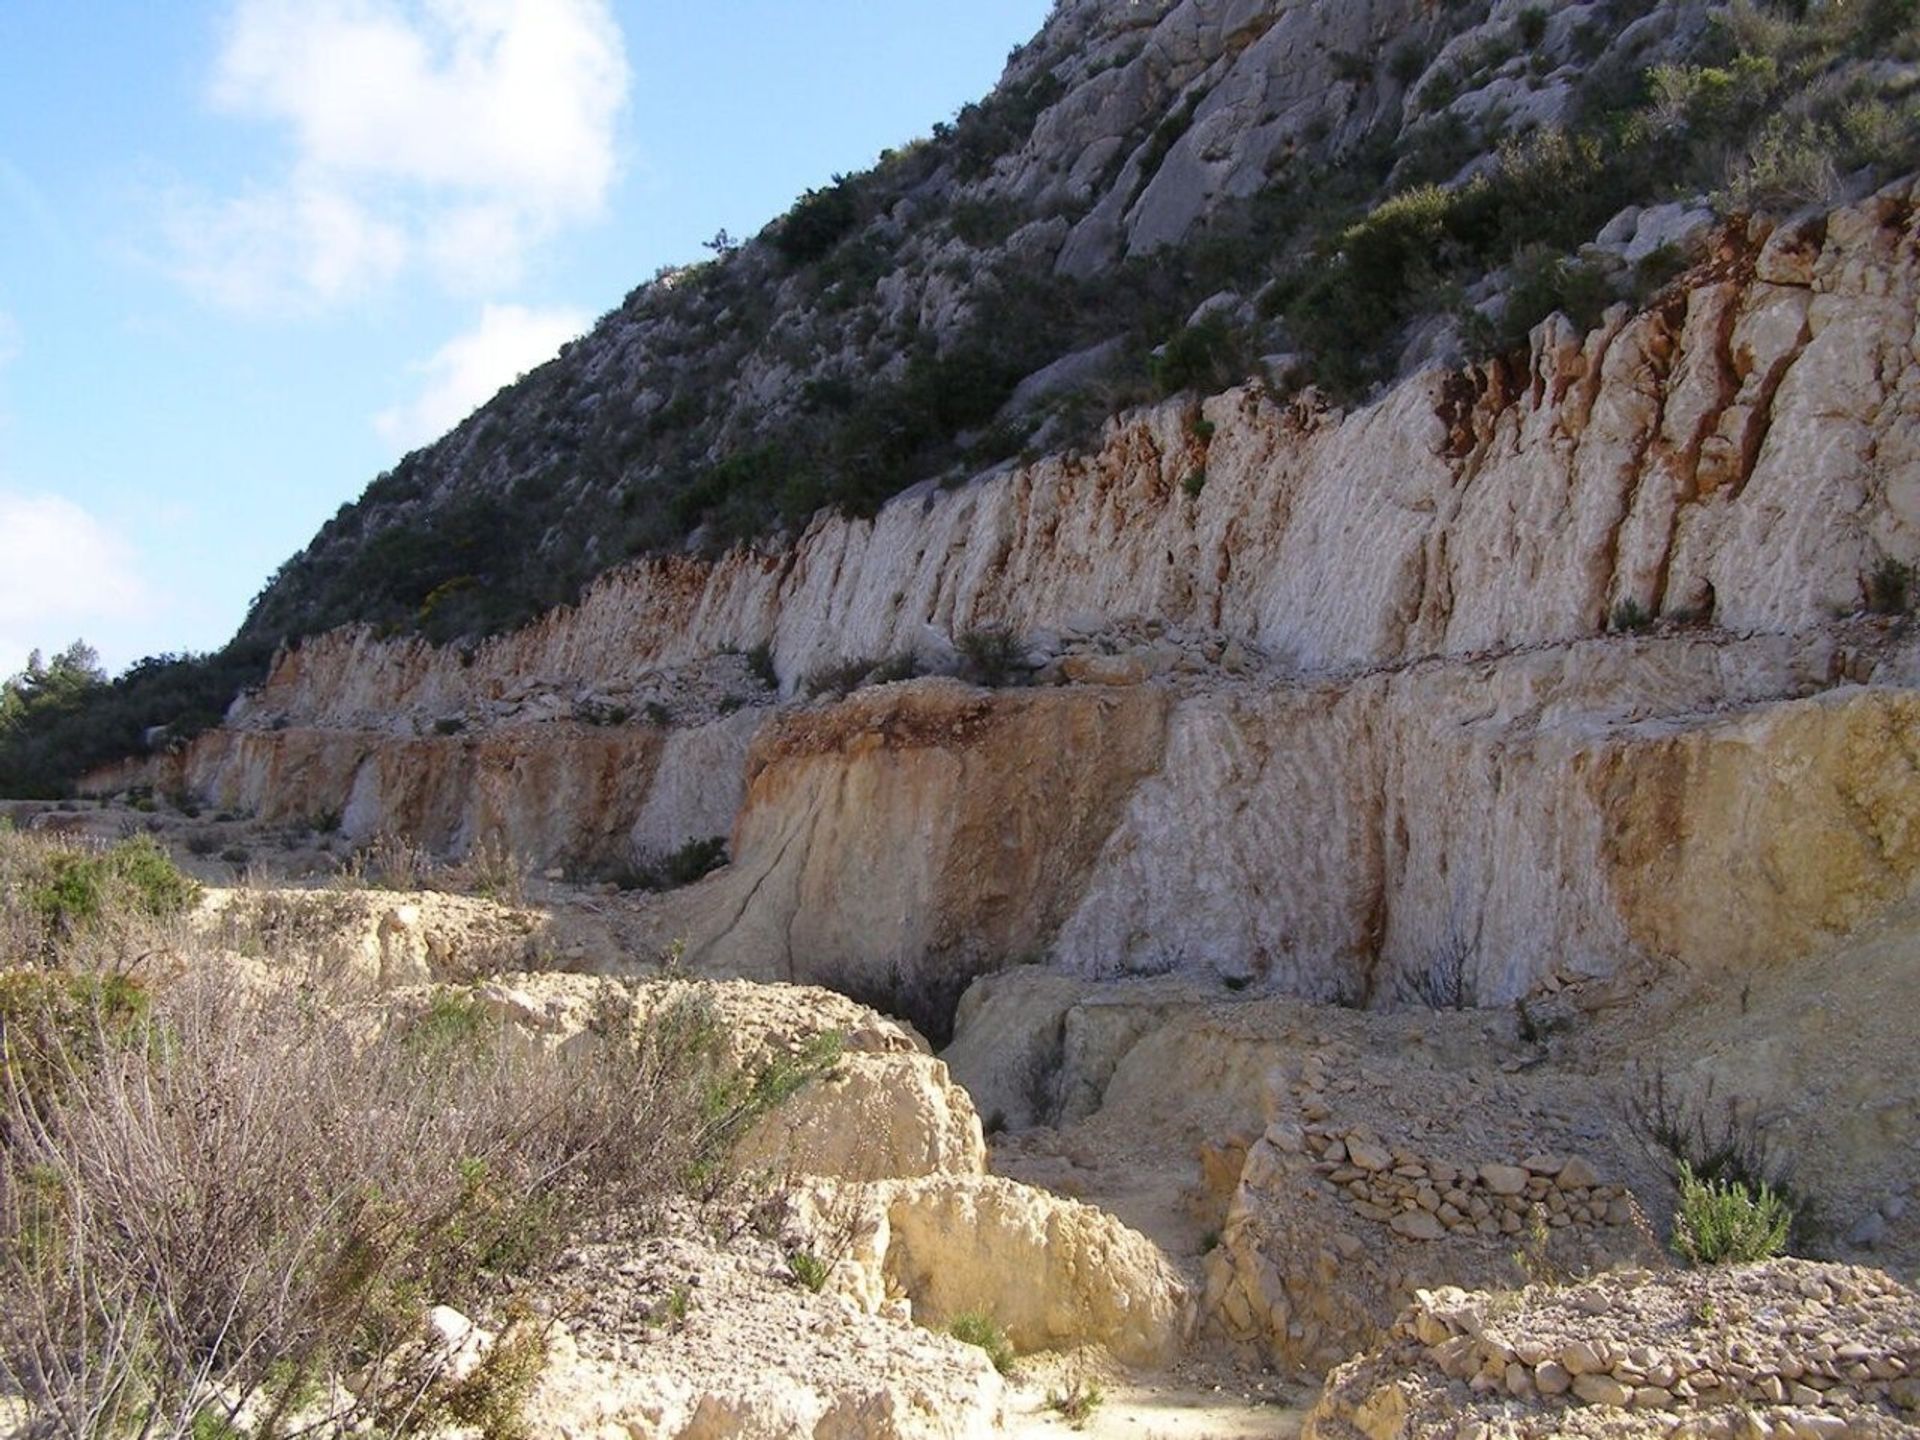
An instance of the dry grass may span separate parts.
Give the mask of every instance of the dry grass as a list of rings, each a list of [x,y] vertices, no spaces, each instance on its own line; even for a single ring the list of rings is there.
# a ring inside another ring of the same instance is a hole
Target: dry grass
[[[718,1026],[696,987],[640,1020],[616,999],[583,1042],[549,1054],[495,1019],[475,993],[445,990],[410,1013],[341,1002],[308,967],[294,983],[240,984],[214,953],[195,954],[178,927],[164,934],[178,979],[148,986],[123,959],[154,943],[119,903],[49,948],[21,877],[44,873],[37,838],[0,836],[0,925],[0,1264],[0,1388],[29,1404],[37,1436],[187,1436],[245,1432],[257,1438],[359,1424],[402,1435],[444,1410],[447,1395],[418,1339],[426,1307],[444,1303],[483,1316],[603,1221],[647,1225],[680,1197],[712,1186],[735,1135],[789,1087],[732,1071]],[[324,916],[289,916],[276,942],[293,953],[324,939]]]

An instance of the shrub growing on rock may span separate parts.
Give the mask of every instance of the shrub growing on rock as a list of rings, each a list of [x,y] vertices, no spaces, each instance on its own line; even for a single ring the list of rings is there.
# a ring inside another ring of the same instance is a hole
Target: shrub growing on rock
[[[1680,1163],[1680,1207],[1676,1217],[1673,1243],[1676,1253],[1693,1265],[1744,1264],[1775,1258],[1785,1250],[1794,1220],[1793,1211],[1784,1198],[1763,1182],[1753,1188],[1734,1180],[1701,1180],[1684,1160]]]
[[[1006,627],[982,627],[963,632],[955,642],[971,679],[988,688],[999,688],[1012,682],[1025,668],[1023,647],[1017,636]]]
[[[1004,1375],[1010,1375],[1016,1366],[1016,1353],[1002,1326],[985,1312],[971,1311],[956,1315],[949,1324],[948,1333],[955,1339],[982,1349],[997,1371]]]

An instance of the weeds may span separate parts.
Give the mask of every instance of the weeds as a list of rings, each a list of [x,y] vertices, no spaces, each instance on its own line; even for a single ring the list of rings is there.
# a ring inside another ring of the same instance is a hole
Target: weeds
[[[1024,647],[1017,636],[1007,627],[990,626],[968,630],[957,636],[956,645],[970,679],[988,688],[999,688],[1010,684],[1025,671]]]
[[[1076,1373],[1064,1390],[1049,1390],[1046,1403],[1048,1408],[1058,1414],[1075,1430],[1080,1430],[1105,1401],[1104,1391],[1097,1380]]]
[[[147,1003],[51,991],[8,1025],[0,1177],[0,1381],[30,1404],[44,1433],[77,1439],[122,1431],[181,1438],[306,1381],[355,1373],[357,1393],[335,1395],[338,1425],[378,1419],[421,1395],[404,1358],[427,1302],[482,1310],[522,1278],[540,1273],[572,1237],[616,1207],[644,1226],[697,1175],[710,1174],[765,1103],[763,1088],[731,1077],[711,1012],[694,999],[671,1005],[582,1049],[537,1055],[458,997],[436,1002],[410,1025],[369,1028],[365,1016],[335,1015],[295,988],[265,993],[237,990],[210,971]],[[506,1343],[482,1383],[427,1399],[489,1435],[511,1438],[513,1403],[535,1357],[532,1339]]]
[[[1670,1085],[1664,1070],[1657,1069],[1643,1078],[1627,1105],[1627,1121],[1664,1163],[1670,1180],[1685,1202],[1686,1186],[1731,1188],[1752,1197],[1775,1196],[1790,1217],[1788,1242],[1802,1250],[1816,1240],[1820,1227],[1816,1202],[1790,1185],[1790,1169],[1752,1108],[1731,1097],[1718,1101],[1711,1078],[1698,1095],[1683,1095]]]
[[[790,1277],[805,1289],[816,1294],[823,1290],[831,1274],[832,1265],[809,1251],[796,1250],[788,1253],[786,1261]]]
[[[998,1372],[1004,1376],[1010,1376],[1016,1367],[1017,1355],[1002,1326],[985,1312],[971,1311],[954,1316],[948,1326],[948,1333],[952,1338],[981,1349]]]
[[[1683,1160],[1678,1175],[1680,1203],[1675,1223],[1673,1250],[1691,1265],[1744,1264],[1775,1258],[1785,1250],[1795,1216],[1787,1200],[1763,1182],[1753,1189],[1736,1180],[1700,1180]]]
[[[1887,616],[1905,615],[1913,608],[1914,568],[1890,557],[1884,557],[1866,578],[1864,586],[1867,611],[1872,614]]]
[[[425,847],[395,832],[382,831],[344,862],[337,879],[345,885],[405,892],[418,891],[429,887],[436,869],[434,858]]]
[[[674,851],[641,859],[618,877],[616,881],[622,888],[664,891],[682,888],[697,882],[729,862],[728,840],[724,835],[688,841]]]
[[[476,896],[513,908],[524,907],[528,866],[501,837],[491,834],[472,846],[464,859],[453,870],[451,877],[460,888]]]
[[[1614,605],[1608,616],[1608,630],[1617,634],[1633,634],[1644,633],[1652,628],[1654,621],[1652,614],[1635,599],[1623,599]]]

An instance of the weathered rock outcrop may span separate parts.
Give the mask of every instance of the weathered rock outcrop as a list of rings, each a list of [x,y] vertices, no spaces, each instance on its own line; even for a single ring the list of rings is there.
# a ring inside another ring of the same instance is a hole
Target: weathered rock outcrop
[[[477,704],[535,676],[611,686],[736,645],[768,644],[785,684],[827,662],[916,648],[929,627],[944,634],[998,622],[1029,633],[1088,611],[1232,631],[1306,670],[1375,665],[1573,639],[1602,632],[1620,601],[1741,631],[1805,629],[1865,603],[1867,579],[1882,559],[1920,559],[1920,372],[1912,356],[1920,264],[1910,183],[1818,222],[1725,241],[1718,265],[1638,316],[1619,309],[1587,337],[1557,319],[1538,329],[1525,371],[1497,361],[1467,373],[1429,372],[1354,413],[1272,403],[1257,388],[1137,413],[1112,423],[1100,450],[1017,467],[951,492],[924,486],[867,520],[821,518],[790,552],[648,562],[609,576],[575,608],[467,651],[342,631],[291,653],[235,721],[262,725],[274,716],[337,727]],[[1192,497],[1183,482],[1203,465],[1205,488]]]
[[[1472,998],[1508,1001],[1560,966],[1595,974],[1650,956],[1718,972],[1809,950],[1906,893],[1916,864],[1913,660],[1902,631],[1834,614],[1862,609],[1876,572],[1920,556],[1920,371],[1913,360],[1920,245],[1908,186],[1818,221],[1724,237],[1717,261],[1659,305],[1579,337],[1558,320],[1539,329],[1528,368],[1428,374],[1352,415],[1275,404],[1254,388],[1141,413],[1112,426],[1101,448],[893,502],[874,521],[820,520],[790,552],[641,564],[531,628],[461,652],[340,632],[286,655],[263,690],[185,756],[178,777],[194,793],[287,816],[338,809],[352,834],[392,824],[454,849],[493,833],[540,861],[595,862],[731,829],[733,868],[661,908],[660,929],[713,969],[841,984],[941,1026],[961,983],[976,971],[1041,953],[1086,975],[1197,969],[1324,999],[1379,1002],[1461,957]],[[1092,633],[1132,617],[1179,634],[1242,637],[1224,674],[1195,674],[1177,643],[1131,658],[1067,657],[1040,674],[1098,687],[992,694],[932,683],[882,689],[764,723],[734,648],[764,644],[787,689],[820,664],[915,649],[936,661],[968,627],[1004,623],[1045,650],[1050,632]],[[691,682],[699,724],[676,730],[576,722],[582,706],[714,666],[735,666],[726,683]],[[445,715],[474,718],[470,735],[425,734]],[[1655,616],[1658,634],[1602,638]]]

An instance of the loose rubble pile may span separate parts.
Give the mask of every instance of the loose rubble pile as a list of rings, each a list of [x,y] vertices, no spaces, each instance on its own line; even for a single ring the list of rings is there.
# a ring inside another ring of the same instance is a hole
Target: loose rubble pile
[[[1318,1440],[1423,1440],[1427,1437],[1667,1436],[1719,1440],[1770,1437],[1920,1435],[1920,1296],[1879,1271],[1800,1261],[1663,1274],[1630,1269],[1574,1287],[1472,1295],[1454,1288],[1422,1293],[1394,1327],[1384,1349],[1335,1370],[1307,1432]]]
[[[1072,615],[1058,628],[1041,629],[1022,637],[1034,685],[1079,684],[1122,686],[1161,680],[1177,683],[1201,679],[1248,678],[1269,668],[1266,656],[1250,642],[1220,632],[1182,626],[1153,617],[1116,623],[1099,614]]]

